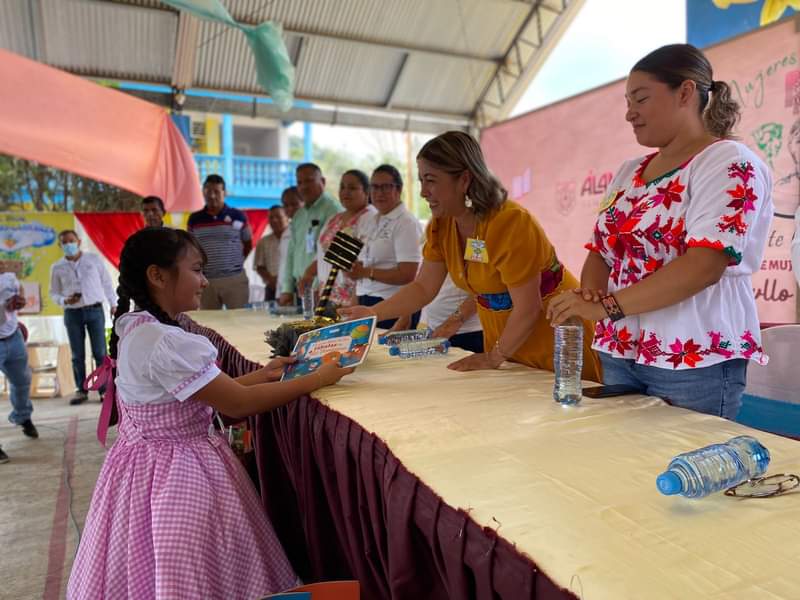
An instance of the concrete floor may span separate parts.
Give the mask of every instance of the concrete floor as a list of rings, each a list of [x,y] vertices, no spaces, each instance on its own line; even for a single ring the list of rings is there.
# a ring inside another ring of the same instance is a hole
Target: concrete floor
[[[34,399],[33,421],[39,431],[40,439],[32,440],[23,435],[21,429],[8,424],[7,414],[11,407],[6,396],[0,397],[0,444],[12,460],[0,466],[0,599],[26,600],[33,599],[55,600],[63,598],[78,540],[76,529],[82,530],[95,482],[106,452],[96,440],[96,426],[100,409],[99,398],[92,392],[89,402],[77,407],[69,406],[67,399]],[[109,446],[113,440],[113,431],[109,431]]]

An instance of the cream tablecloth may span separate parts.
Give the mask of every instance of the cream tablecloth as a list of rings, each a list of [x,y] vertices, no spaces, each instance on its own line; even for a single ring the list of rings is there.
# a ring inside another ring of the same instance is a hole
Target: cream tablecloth
[[[449,505],[467,510],[478,523],[492,528],[535,561],[555,582],[587,600],[634,598],[800,598],[800,493],[764,500],[736,500],[720,494],[701,500],[665,497],[657,492],[654,480],[675,454],[742,434],[755,435],[772,451],[771,473],[800,472],[800,445],[795,441],[760,432],[725,420],[668,406],[659,399],[634,396],[596,400],[585,398],[578,407],[562,407],[552,401],[552,374],[513,364],[496,371],[456,373],[444,367],[462,353],[411,362],[389,358],[385,348],[375,345],[364,365],[338,385],[319,391],[315,397],[384,440],[395,456]],[[250,311],[194,312],[192,318],[220,333],[250,359],[264,363],[268,355],[262,331],[277,326],[281,320]]]

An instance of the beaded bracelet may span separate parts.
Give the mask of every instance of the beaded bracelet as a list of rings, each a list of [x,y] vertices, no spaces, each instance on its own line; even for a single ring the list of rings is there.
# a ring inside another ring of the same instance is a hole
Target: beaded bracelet
[[[611,293],[601,298],[601,303],[609,318],[613,323],[625,317],[625,315],[618,303],[616,299]]]

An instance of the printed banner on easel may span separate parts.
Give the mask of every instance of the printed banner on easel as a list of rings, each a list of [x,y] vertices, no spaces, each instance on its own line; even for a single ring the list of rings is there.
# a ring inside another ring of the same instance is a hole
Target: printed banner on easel
[[[49,279],[51,266],[63,256],[57,240],[58,233],[65,229],[74,229],[75,225],[73,214],[67,213],[0,213],[0,260],[22,262],[20,277],[26,290],[26,298],[31,291],[31,307],[27,307],[21,312],[30,313],[38,300],[41,315],[59,315],[63,310],[49,299]],[[34,298],[37,288],[39,298]]]

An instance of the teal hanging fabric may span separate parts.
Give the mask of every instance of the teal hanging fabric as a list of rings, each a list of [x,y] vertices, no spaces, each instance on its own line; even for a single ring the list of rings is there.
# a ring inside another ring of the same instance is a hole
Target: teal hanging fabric
[[[268,92],[276,104],[284,111],[293,106],[294,70],[282,37],[282,30],[280,26],[268,21],[256,26],[239,24],[233,19],[219,0],[162,0],[163,3],[187,12],[199,18],[231,26],[243,32],[254,55],[258,84]]]

